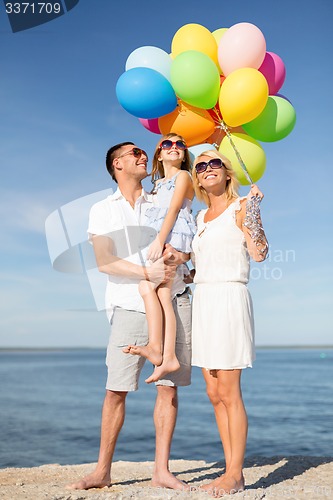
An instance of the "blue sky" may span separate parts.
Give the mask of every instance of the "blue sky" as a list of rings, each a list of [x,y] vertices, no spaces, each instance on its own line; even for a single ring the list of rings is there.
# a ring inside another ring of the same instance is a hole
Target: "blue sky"
[[[287,74],[281,93],[291,101],[297,112],[297,125],[289,137],[274,143],[262,143],[267,157],[267,170],[258,185],[266,195],[262,207],[264,224],[271,247],[270,259],[263,264],[253,266],[250,288],[254,300],[257,345],[332,344],[333,305],[332,296],[332,254],[331,213],[329,206],[332,176],[331,142],[332,98],[332,30],[333,6],[330,0],[307,1],[287,0],[276,2],[261,0],[229,2],[223,0],[203,2],[188,0],[168,5],[151,0],[118,2],[81,0],[75,8],[65,15],[39,27],[13,34],[1,3],[0,18],[0,89],[1,165],[0,202],[1,218],[0,346],[105,346],[109,331],[104,311],[98,313],[86,275],[60,273],[52,269],[45,237],[45,221],[49,214],[73,200],[114,186],[104,167],[105,152],[111,145],[129,139],[153,153],[158,136],[149,132],[118,104],[115,93],[116,82],[124,70],[127,57],[137,47],[152,45],[169,52],[173,35],[186,23],[199,23],[212,30],[242,22],[252,22],[263,31],[269,51],[277,53],[285,63]]]

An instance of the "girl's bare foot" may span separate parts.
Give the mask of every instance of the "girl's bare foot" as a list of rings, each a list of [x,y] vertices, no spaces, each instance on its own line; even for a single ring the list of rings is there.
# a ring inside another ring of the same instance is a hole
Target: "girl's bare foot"
[[[93,488],[102,488],[111,486],[111,479],[110,475],[106,476],[103,476],[95,472],[86,476],[79,481],[66,486],[66,489],[73,490],[87,490]]]
[[[153,349],[149,344],[145,346],[130,345],[123,348],[123,352],[128,353],[134,355],[139,355],[144,357],[150,361],[150,362],[156,366],[160,366],[162,362],[162,355],[160,351],[160,350]]]
[[[153,374],[144,381],[149,384],[149,383],[156,382],[164,377],[166,374],[177,371],[180,367],[179,360],[175,357],[173,358],[167,359],[163,358],[163,363],[159,366],[155,367]]]

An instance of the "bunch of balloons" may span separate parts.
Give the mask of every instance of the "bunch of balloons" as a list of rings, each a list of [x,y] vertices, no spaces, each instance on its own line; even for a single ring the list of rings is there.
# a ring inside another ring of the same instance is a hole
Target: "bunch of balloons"
[[[124,109],[139,119],[142,125],[150,132],[163,135],[172,132],[182,135],[190,147],[202,145],[202,149],[212,144],[231,160],[241,184],[248,184],[261,178],[266,168],[266,157],[260,142],[273,142],[283,139],[293,130],[296,119],[295,109],[287,98],[278,93],[284,83],[286,72],[282,59],[275,53],[266,51],[266,43],[263,33],[254,24],[242,22],[227,28],[220,28],[212,32],[200,24],[186,24],[177,31],[172,40],[170,54],[157,47],[146,46],[135,49],[127,58],[125,71],[118,80],[116,87],[117,98]]]

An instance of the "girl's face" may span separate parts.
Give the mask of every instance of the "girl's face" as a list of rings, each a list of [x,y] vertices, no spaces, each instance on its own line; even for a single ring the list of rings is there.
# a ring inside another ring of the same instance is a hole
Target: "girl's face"
[[[162,145],[159,155],[158,160],[162,162],[167,161],[181,164],[184,158],[185,150],[181,148],[179,143],[177,146],[177,142],[184,144],[182,139],[176,135],[166,139],[162,140],[160,146]]]

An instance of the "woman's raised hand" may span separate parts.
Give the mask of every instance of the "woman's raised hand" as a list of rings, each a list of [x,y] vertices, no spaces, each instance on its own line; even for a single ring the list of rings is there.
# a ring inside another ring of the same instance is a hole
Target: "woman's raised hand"
[[[261,199],[259,200],[262,200],[264,196],[262,192],[261,192],[256,184],[252,184],[251,187],[251,188],[247,196],[247,199],[251,199],[253,197],[257,197]]]

